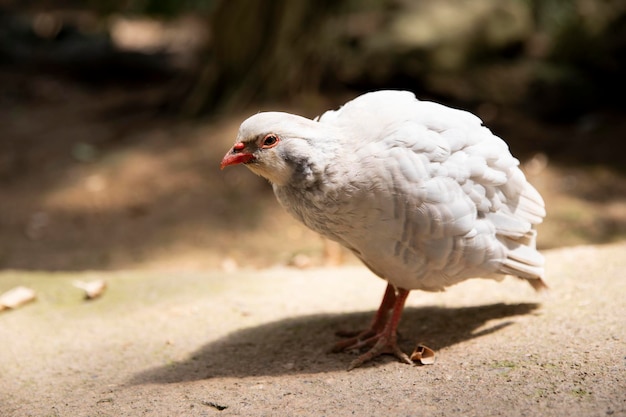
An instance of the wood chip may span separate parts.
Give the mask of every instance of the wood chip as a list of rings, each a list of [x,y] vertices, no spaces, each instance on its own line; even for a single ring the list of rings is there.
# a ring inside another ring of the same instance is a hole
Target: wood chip
[[[304,269],[308,268],[312,266],[312,260],[309,256],[302,254],[296,254],[288,263],[288,265],[299,269]]]
[[[6,309],[13,309],[31,301],[35,300],[36,296],[35,291],[29,288],[22,286],[18,286],[6,292],[0,296],[0,311]]]
[[[411,360],[418,364],[425,365],[431,365],[435,363],[435,351],[421,344],[418,344],[413,352],[410,357]]]
[[[85,299],[93,299],[97,298],[101,296],[105,290],[107,286],[106,281],[102,279],[92,281],[88,282],[80,281],[74,281],[73,285],[76,287],[81,289],[85,291]]]

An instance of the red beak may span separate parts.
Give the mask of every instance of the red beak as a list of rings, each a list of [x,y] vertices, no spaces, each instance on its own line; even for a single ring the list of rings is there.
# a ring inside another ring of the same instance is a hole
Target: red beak
[[[223,158],[220,165],[220,169],[223,169],[228,166],[243,163],[247,163],[251,161],[256,157],[251,153],[243,152],[244,147],[242,143],[237,143]]]

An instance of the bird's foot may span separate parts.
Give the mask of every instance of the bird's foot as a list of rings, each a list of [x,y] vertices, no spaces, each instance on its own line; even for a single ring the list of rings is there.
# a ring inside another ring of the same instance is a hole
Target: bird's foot
[[[383,354],[392,354],[402,362],[413,365],[413,361],[398,347],[395,335],[392,337],[383,333],[374,336],[361,342],[360,345],[355,346],[355,349],[373,344],[370,350],[369,350],[350,363],[348,370],[351,370],[358,367],[367,362]]]
[[[335,353],[359,349],[364,346],[366,346],[366,342],[373,338],[376,334],[376,331],[372,329],[361,331],[349,331],[341,330],[335,333],[336,335],[345,339],[336,343],[331,349],[330,352]],[[370,343],[373,345],[374,341]]]
[[[392,354],[402,362],[409,364],[415,364],[398,346],[396,333],[390,334],[385,331],[378,333],[370,329],[356,334],[352,333],[341,332],[340,334],[352,336],[345,340],[339,342],[333,347],[332,352],[356,350],[372,346],[369,350],[350,363],[348,370],[351,370],[383,354]]]

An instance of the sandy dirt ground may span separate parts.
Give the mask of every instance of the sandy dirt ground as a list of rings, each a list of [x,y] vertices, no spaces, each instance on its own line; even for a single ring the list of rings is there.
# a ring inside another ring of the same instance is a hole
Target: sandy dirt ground
[[[626,302],[626,242],[567,248],[547,251],[547,279],[552,289],[547,295],[535,294],[526,283],[509,278],[500,283],[475,279],[435,294],[412,292],[400,328],[403,348],[408,352],[420,341],[437,350],[437,362],[431,366],[405,366],[386,356],[348,373],[345,369],[354,356],[350,353],[330,354],[326,351],[336,340],[335,331],[366,326],[386,285],[361,266],[302,270],[279,268],[261,270],[186,272],[133,271],[60,273],[56,274],[5,270],[0,273],[0,292],[19,284],[35,288],[39,300],[21,308],[0,314],[0,387],[0,416],[270,416],[274,415],[335,416],[419,415],[424,416],[626,416]],[[99,300],[85,301],[73,281],[106,278],[109,288]]]

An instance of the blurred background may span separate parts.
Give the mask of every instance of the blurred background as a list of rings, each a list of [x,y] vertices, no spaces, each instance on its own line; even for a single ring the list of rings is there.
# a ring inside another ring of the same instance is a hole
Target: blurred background
[[[302,267],[355,260],[328,253],[328,245],[289,217],[275,202],[269,185],[242,167],[219,171],[219,161],[232,144],[241,120],[261,110],[282,110],[312,117],[337,106],[363,92],[383,88],[412,90],[419,97],[472,111],[509,144],[528,176],[547,200],[548,217],[540,229],[539,244],[543,249],[582,244],[600,244],[626,238],[626,73],[626,2],[622,0],[389,0],[304,1],[268,0],[0,0],[0,269],[39,270],[237,268],[260,268],[280,264]]]

